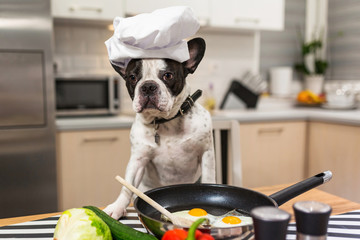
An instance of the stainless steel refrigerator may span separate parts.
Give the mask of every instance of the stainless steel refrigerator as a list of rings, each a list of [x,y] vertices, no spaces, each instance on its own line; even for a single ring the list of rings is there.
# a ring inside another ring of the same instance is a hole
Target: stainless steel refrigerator
[[[50,0],[0,0],[0,218],[56,211],[57,205],[55,142],[54,84],[52,69],[52,22],[50,12]]]

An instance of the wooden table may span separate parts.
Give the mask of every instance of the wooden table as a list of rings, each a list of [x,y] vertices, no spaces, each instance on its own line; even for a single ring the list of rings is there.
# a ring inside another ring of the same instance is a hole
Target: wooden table
[[[299,201],[311,200],[318,201],[329,204],[332,208],[332,215],[336,215],[347,212],[360,209],[360,204],[348,200],[325,192],[317,189],[313,189],[308,191],[280,206],[280,208],[292,214],[293,215],[292,205],[296,202]],[[60,211],[56,213],[51,213],[19,217],[12,218],[0,219],[0,226],[4,226],[13,224],[41,219],[61,214]],[[269,195],[285,188],[289,185],[284,183],[284,185],[280,185],[265,187],[255,188],[254,190],[261,192],[267,195]]]
[[[328,193],[315,188],[292,199],[280,206],[279,208],[291,213],[292,216],[292,220],[294,220],[293,215],[293,211],[292,207],[295,202],[302,201],[317,201],[322,202],[328,204],[332,207],[332,215],[336,215],[347,212],[360,209],[360,204]],[[267,195],[269,195],[273,193],[283,189],[290,185],[286,184],[282,185],[256,188],[254,190],[261,192]]]

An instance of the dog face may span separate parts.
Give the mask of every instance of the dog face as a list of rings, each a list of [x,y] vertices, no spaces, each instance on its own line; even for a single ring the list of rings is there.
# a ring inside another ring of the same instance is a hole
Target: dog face
[[[167,112],[171,110],[176,96],[180,94],[185,84],[185,71],[181,64],[175,61],[167,59],[134,59],[130,61],[126,70],[126,85],[130,96],[133,100],[133,107],[136,113],[140,113],[144,111],[154,111]]]
[[[127,89],[130,96],[133,101],[133,108],[136,113],[143,113],[148,112],[156,114],[156,112],[169,112],[173,107],[178,97],[183,91],[187,74],[194,72],[202,59],[205,51],[205,41],[200,38],[196,38],[189,41],[188,44],[190,59],[183,63],[168,59],[132,59],[128,64],[126,69],[113,65],[113,67],[123,78],[126,82]]]

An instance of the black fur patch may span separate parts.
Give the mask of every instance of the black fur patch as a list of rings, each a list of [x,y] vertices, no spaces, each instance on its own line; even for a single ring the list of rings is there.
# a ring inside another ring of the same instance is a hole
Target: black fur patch
[[[184,66],[180,63],[176,61],[169,59],[164,59],[164,60],[166,64],[166,69],[164,70],[160,70],[158,74],[159,79],[161,79],[169,90],[170,92],[173,96],[177,96],[182,91],[185,84],[185,80],[186,76]],[[168,81],[163,79],[163,77],[165,73],[170,73],[173,75],[173,79],[172,79]]]
[[[132,59],[127,66],[126,71],[125,69],[125,74],[123,77],[126,82],[126,87],[127,85],[128,92],[132,100],[134,97],[134,93],[137,82],[142,78],[142,60],[140,59]],[[135,80],[133,80],[133,77],[135,77]]]

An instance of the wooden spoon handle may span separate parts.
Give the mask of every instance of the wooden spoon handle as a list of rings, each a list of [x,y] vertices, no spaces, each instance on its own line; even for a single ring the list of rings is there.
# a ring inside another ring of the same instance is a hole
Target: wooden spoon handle
[[[127,188],[142,199],[156,209],[167,217],[171,220],[173,219],[173,215],[167,210],[159,204],[146,195],[142,192],[129,183],[124,179],[119,176],[117,176],[114,178]]]

